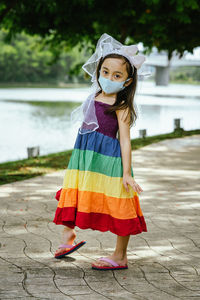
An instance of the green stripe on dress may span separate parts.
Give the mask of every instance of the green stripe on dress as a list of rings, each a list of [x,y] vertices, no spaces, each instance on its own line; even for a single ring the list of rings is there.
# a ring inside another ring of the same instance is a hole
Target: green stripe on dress
[[[108,176],[115,177],[123,177],[123,168],[122,161],[121,157],[114,157],[101,154],[91,150],[86,150],[74,149],[71,156],[68,166],[68,169],[74,169],[84,171],[88,171],[100,173]],[[133,171],[131,166],[131,171],[133,177]]]

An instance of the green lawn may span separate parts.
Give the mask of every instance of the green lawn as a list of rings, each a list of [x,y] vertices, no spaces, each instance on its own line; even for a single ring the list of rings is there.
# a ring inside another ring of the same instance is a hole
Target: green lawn
[[[15,161],[3,163],[0,164],[0,185],[26,179],[37,176],[67,168],[68,164],[72,151],[73,150],[67,150],[69,151],[60,152],[43,156],[40,156],[36,158],[32,158]],[[158,142],[162,140],[180,137],[189,136],[196,134],[200,134],[200,130],[185,131],[181,129],[171,133],[152,136],[144,138],[139,138],[131,140],[131,144],[132,150],[135,150],[152,143]]]

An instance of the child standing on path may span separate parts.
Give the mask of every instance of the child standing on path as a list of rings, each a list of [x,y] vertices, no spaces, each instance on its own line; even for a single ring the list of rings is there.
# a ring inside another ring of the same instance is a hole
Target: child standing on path
[[[81,106],[83,114],[82,119],[82,124],[79,130],[71,157],[64,177],[63,184],[59,197],[57,192],[58,205],[53,223],[64,225],[63,238],[63,243],[55,253],[55,258],[61,258],[71,253],[83,245],[85,240],[76,245],[72,244],[77,236],[73,227],[77,226],[82,229],[90,229],[102,231],[110,231],[118,236],[114,253],[108,257],[101,258],[94,264],[92,264],[92,268],[97,270],[124,269],[128,268],[127,255],[127,248],[130,236],[138,234],[147,230],[145,220],[141,210],[138,195],[144,190],[135,182],[131,162],[130,127],[137,118],[133,104],[137,81],[137,70],[145,60],[144,56],[136,54],[138,50],[137,45],[124,46],[107,34],[103,34],[98,41],[95,53],[90,58],[82,67],[91,76],[95,90]],[[116,137],[119,130],[119,139]]]

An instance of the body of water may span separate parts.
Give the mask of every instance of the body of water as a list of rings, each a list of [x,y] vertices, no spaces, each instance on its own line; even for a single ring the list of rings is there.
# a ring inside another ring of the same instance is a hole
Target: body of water
[[[73,148],[79,126],[70,127],[70,112],[79,104],[78,102],[83,101],[89,93],[89,89],[77,89],[71,90],[61,89],[41,89],[23,89],[15,89],[15,94],[11,88],[9,96],[9,88],[3,95],[0,88],[0,162],[10,161],[27,158],[27,147],[39,146],[41,155],[62,151]],[[181,125],[185,130],[200,129],[200,100],[194,96],[190,97],[181,97],[170,95],[147,95],[143,94],[137,94],[135,99],[137,110],[138,118],[135,125],[131,129],[131,138],[137,138],[139,135],[139,129],[146,129],[148,136],[165,133],[172,132],[174,128],[174,118],[181,118]]]

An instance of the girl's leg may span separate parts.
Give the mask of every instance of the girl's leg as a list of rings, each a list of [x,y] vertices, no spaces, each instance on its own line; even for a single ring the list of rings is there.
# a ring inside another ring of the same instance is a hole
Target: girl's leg
[[[108,258],[113,260],[120,265],[126,265],[127,263],[127,248],[130,236],[130,235],[126,236],[117,236],[117,240],[116,247],[114,253],[110,256],[108,256]],[[95,261],[95,265],[102,266],[113,266],[107,262],[101,261],[97,261],[97,264]]]
[[[76,235],[75,230],[70,228],[66,226],[65,226],[63,230],[62,236],[62,240],[61,243],[63,244],[67,244],[72,245],[76,237]],[[61,248],[63,249],[60,249],[56,250],[55,255],[57,255],[65,250],[66,249]]]

